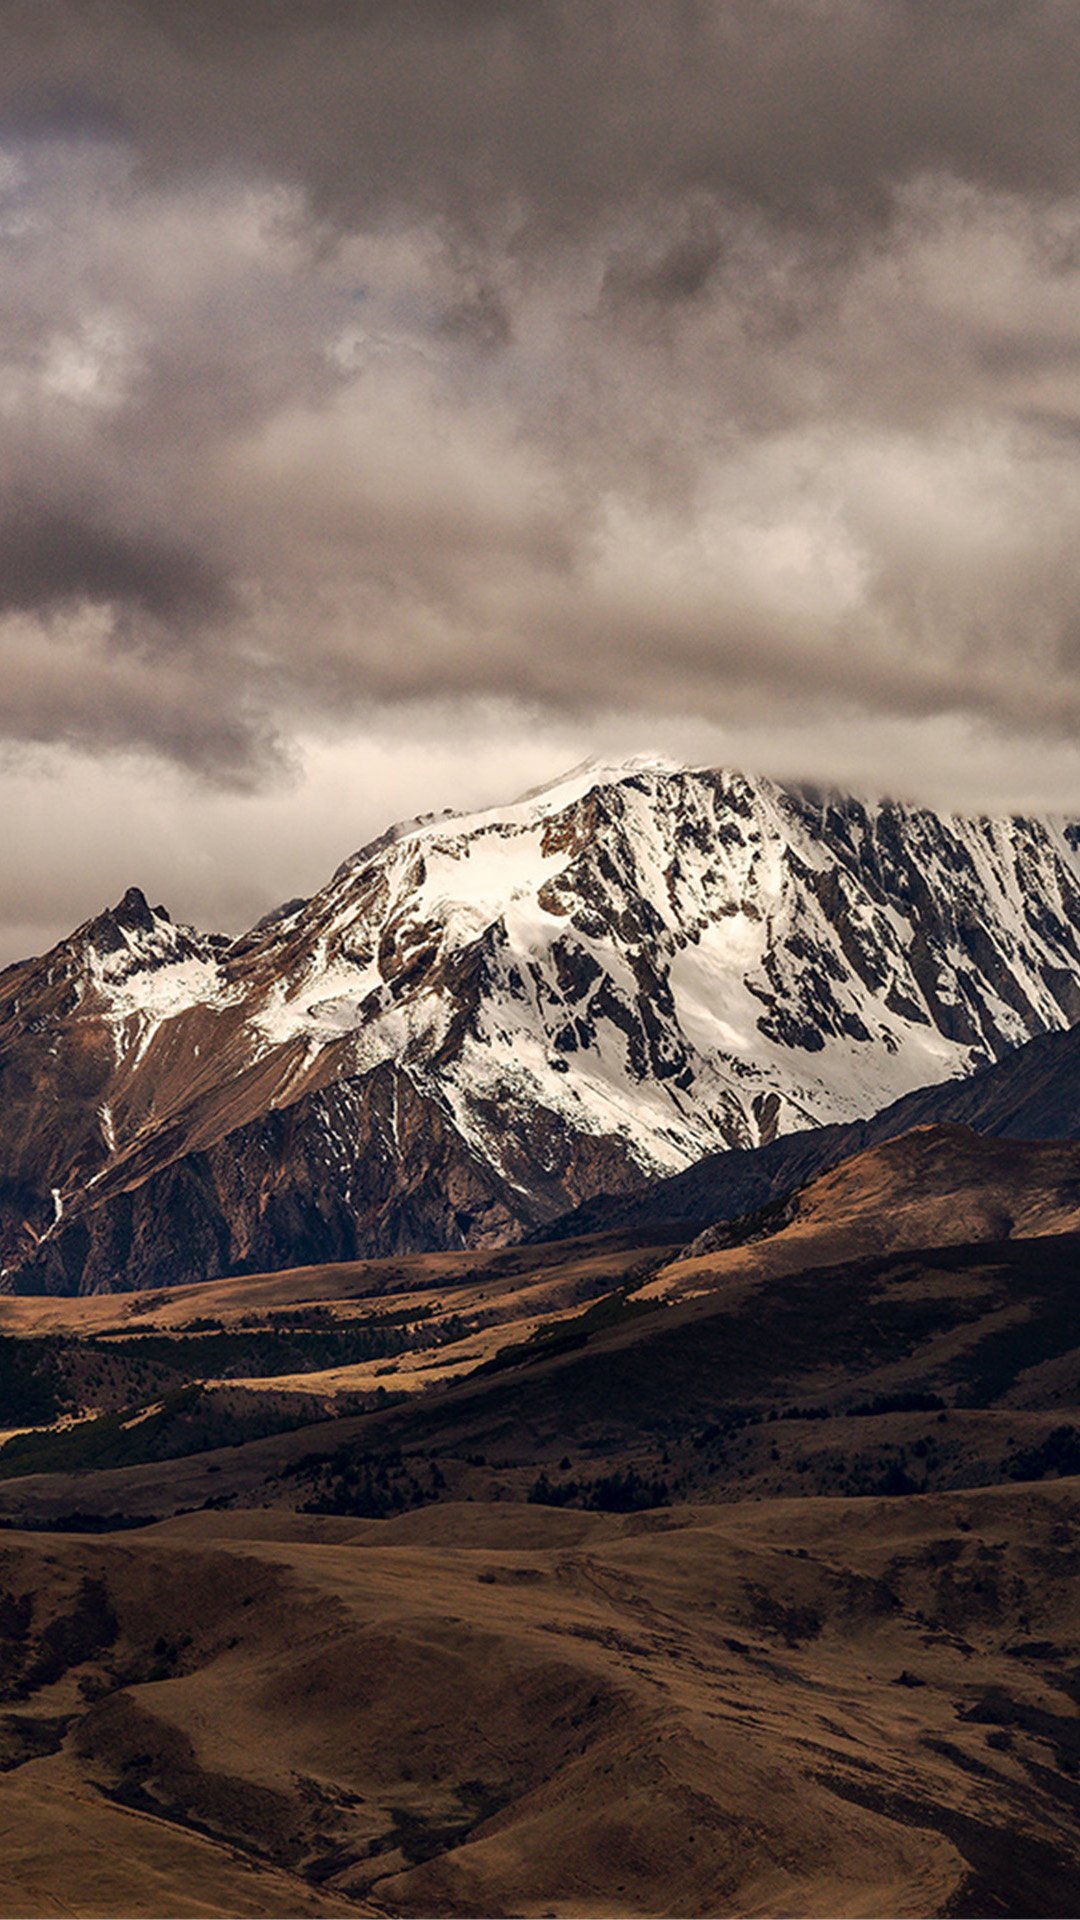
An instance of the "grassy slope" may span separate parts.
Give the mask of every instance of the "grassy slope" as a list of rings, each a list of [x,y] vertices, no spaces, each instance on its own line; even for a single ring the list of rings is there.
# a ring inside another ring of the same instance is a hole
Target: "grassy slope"
[[[531,1912],[538,1913],[1068,1914],[1080,1905],[1080,1616],[1080,1314],[1080,1235],[1052,1231],[1066,1190],[1017,1193],[1009,1215],[1037,1236],[988,1240],[1002,1207],[976,1192],[956,1210],[984,1239],[919,1250],[919,1220],[949,1213],[941,1178],[909,1211],[897,1246],[896,1161],[873,1162],[862,1213],[849,1182],[761,1247],[711,1254],[711,1279],[669,1291],[631,1244],[543,1278],[550,1315],[499,1319],[472,1375],[350,1418],[170,1459],[163,1430],[193,1417],[193,1405],[102,1433],[125,1462],[7,1479],[0,1501],[0,1819],[9,1849],[0,1912]],[[427,1298],[486,1303],[529,1277],[512,1264],[453,1290],[443,1262]],[[179,1516],[90,1538],[71,1531]]]
[[[928,1914],[1074,1912],[1080,1892],[1076,1808],[1079,1530],[1074,1484],[986,1491],[921,1499],[755,1503],[620,1518],[524,1507],[437,1507],[388,1523],[209,1514],[99,1542],[9,1535],[0,1552],[0,1593],[35,1596],[0,1703],[0,1817],[7,1835],[0,1911],[173,1912],[439,1912]]]

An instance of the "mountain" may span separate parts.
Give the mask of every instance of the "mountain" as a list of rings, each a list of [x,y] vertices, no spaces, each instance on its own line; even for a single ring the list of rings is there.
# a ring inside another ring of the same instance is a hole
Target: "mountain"
[[[1080,827],[1046,820],[967,820],[645,760],[585,767],[505,808],[396,826],[343,863],[326,886],[231,942],[179,928],[135,891],[46,956],[0,975],[0,1247],[8,1286],[84,1292],[427,1246],[489,1245],[541,1228],[599,1192],[629,1193],[718,1149],[752,1149],[819,1123],[850,1123],[915,1088],[969,1072],[1080,1016]]]
[[[1020,1141],[1080,1140],[1080,1028],[1040,1035],[993,1065],[967,1078],[917,1090],[864,1121],[804,1130],[757,1149],[711,1154],[680,1174],[649,1182],[629,1195],[598,1195],[544,1228],[548,1239],[638,1229],[659,1221],[704,1226],[752,1214],[863,1149],[925,1127],[963,1127],[984,1135]]]

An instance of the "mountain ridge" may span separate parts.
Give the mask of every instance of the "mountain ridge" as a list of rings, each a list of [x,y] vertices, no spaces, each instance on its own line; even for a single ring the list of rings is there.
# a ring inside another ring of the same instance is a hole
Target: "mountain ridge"
[[[602,1190],[624,1191],[697,1162],[709,1148],[756,1148],[815,1123],[858,1121],[895,1097],[1001,1057],[1033,1035],[1080,1017],[1080,827],[1064,821],[967,819],[641,758],[615,767],[588,763],[507,807],[402,822],[342,862],[325,886],[232,941],[178,927],[135,889],[44,956],[0,975],[0,1090],[5,1096],[0,1245],[6,1280],[61,1288],[145,1284],[154,1234],[170,1242],[169,1208],[199,1215],[195,1241],[231,1267],[289,1257],[279,1218],[324,1258],[411,1246],[421,1217],[438,1245],[477,1244],[540,1229]],[[411,1169],[385,1117],[401,1095],[414,1119]],[[358,1182],[385,1191],[373,1215],[350,1197]],[[363,1140],[371,1164],[361,1173],[355,1148]]]

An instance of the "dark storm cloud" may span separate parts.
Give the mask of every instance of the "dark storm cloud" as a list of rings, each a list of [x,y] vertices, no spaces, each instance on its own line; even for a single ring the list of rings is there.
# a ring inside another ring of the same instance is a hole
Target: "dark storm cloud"
[[[1038,735],[1080,718],[1075,534],[1080,504],[1080,120],[1074,110],[1080,19],[1072,0],[716,0],[393,0],[6,0],[0,21],[0,603],[9,676],[0,718],[10,738],[146,746],[202,771],[258,781],[298,730],[361,712],[368,702],[491,694],[581,713],[609,704],[727,717],[845,705],[884,716],[961,712]]]
[[[0,522],[0,609],[23,611],[83,601],[132,607],[163,622],[222,613],[228,603],[223,581],[205,556],[178,546],[156,533],[127,535],[70,514],[36,511],[32,506]]]
[[[486,211],[520,198],[541,229],[585,226],[639,195],[704,187],[798,217],[834,218],[839,206],[880,213],[892,182],[915,168],[945,169],[1004,188],[1060,190],[1073,182],[1080,139],[1074,107],[1076,20],[1071,0],[741,0],[518,0],[518,4],[400,0],[393,5],[292,0],[8,0],[3,93],[21,125],[121,126],[154,168],[242,160],[306,185],[326,218],[351,223],[382,212],[424,209],[482,227]]]

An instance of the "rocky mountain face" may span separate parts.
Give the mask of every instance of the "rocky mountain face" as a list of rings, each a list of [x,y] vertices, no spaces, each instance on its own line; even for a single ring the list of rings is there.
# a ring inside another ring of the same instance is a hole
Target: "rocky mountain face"
[[[398,826],[342,864],[326,886],[232,942],[179,928],[135,891],[44,957],[0,974],[0,1252],[6,1286],[68,1291],[165,1283],[225,1272],[435,1246],[483,1245],[537,1230],[597,1193],[628,1192],[723,1149],[753,1149],[814,1124],[852,1122],[915,1088],[970,1073],[1032,1037],[1080,1020],[1080,827],[1047,821],[965,819],[797,790],[723,771],[693,771],[645,761],[587,767],[507,808]]]
[[[916,1090],[864,1120],[826,1125],[789,1134],[757,1149],[736,1149],[707,1155],[683,1172],[646,1182],[631,1193],[598,1195],[542,1229],[545,1239],[563,1239],[587,1234],[642,1231],[657,1223],[714,1228],[719,1223],[719,1240],[726,1238],[725,1224],[744,1220],[856,1154],[923,1129],[968,1130],[972,1139],[1036,1142],[1080,1141],[1080,1025],[1039,1035],[999,1061],[967,1077]],[[997,1165],[988,1154],[985,1167]]]

